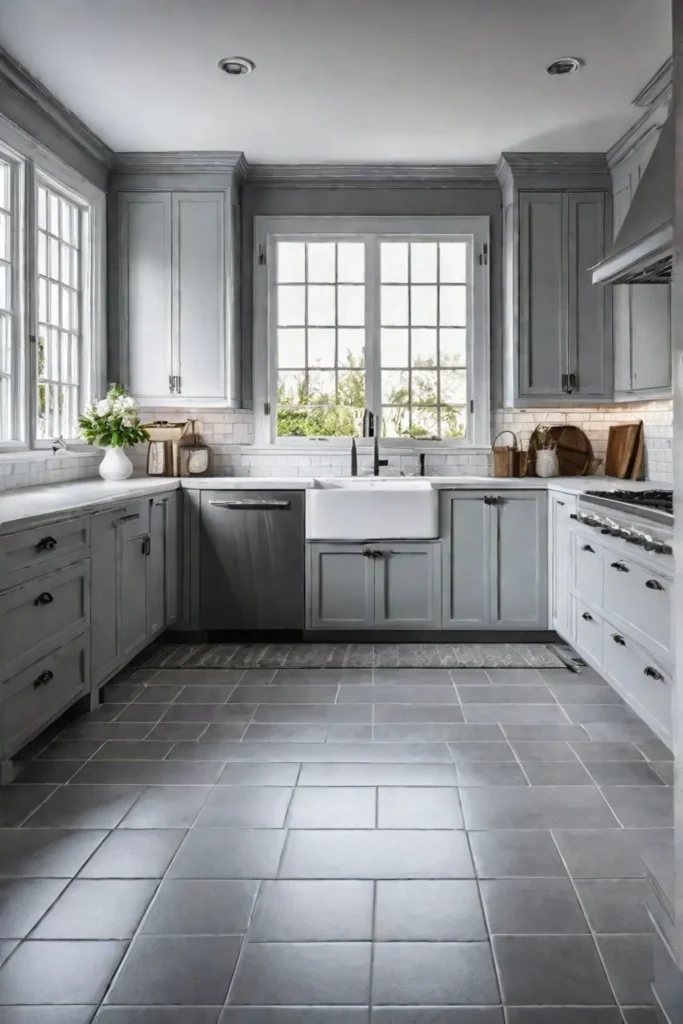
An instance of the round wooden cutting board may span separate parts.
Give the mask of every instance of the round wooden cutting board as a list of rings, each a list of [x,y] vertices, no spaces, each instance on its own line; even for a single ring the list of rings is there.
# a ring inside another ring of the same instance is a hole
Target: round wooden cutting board
[[[559,476],[584,476],[590,473],[593,462],[593,451],[591,443],[586,434],[578,427],[571,425],[555,425],[548,428],[548,435],[555,443],[559,467]],[[531,465],[535,467],[535,454],[539,446],[538,427],[531,436],[529,444],[530,460]]]

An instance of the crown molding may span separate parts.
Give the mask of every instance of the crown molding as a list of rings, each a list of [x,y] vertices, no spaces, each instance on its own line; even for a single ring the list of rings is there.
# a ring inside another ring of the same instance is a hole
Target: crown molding
[[[611,171],[624,160],[628,158],[653,133],[659,134],[664,119],[658,116],[659,107],[655,106],[647,109],[638,119],[610,148],[606,154],[608,165]]]
[[[605,154],[593,152],[579,152],[575,153],[503,152],[496,168],[497,179],[503,192],[504,202],[509,202],[515,189],[555,189],[578,188],[588,190],[611,190],[611,178]]]
[[[671,56],[658,70],[633,100],[633,105],[637,107],[652,107],[667,104],[671,101],[672,95],[673,71],[673,59]]]
[[[64,105],[23,66],[0,46],[0,83],[15,92],[35,111],[50,122],[69,142],[76,146],[90,158],[95,160],[107,168],[112,164],[113,152],[102,140],[69,109]]]
[[[300,165],[278,164],[253,164],[248,167],[247,185],[259,188],[292,188],[296,189],[327,188],[427,188],[442,189],[458,187],[498,188],[494,165],[372,164],[312,164]]]
[[[166,151],[162,152],[123,152],[114,154],[112,169],[113,173],[142,174],[229,174],[241,183],[247,175],[247,163],[243,153],[239,151]]]

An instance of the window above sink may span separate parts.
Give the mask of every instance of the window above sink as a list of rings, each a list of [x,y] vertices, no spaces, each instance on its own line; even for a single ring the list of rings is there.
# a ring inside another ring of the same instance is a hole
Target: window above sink
[[[489,444],[489,218],[303,217],[288,218],[259,217],[255,219],[254,379],[256,443],[311,450],[311,441],[322,440],[332,447],[347,448],[351,437],[361,435],[364,409],[372,411],[381,425],[381,444],[393,447],[475,447]]]

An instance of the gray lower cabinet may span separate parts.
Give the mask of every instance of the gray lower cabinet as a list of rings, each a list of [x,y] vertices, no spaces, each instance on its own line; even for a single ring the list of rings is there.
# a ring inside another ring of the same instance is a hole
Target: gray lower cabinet
[[[441,492],[441,515],[443,546],[443,629],[547,629],[547,520],[545,491],[493,491]]]
[[[122,524],[120,528],[121,538],[119,601],[118,605],[120,652],[123,661],[129,660],[137,650],[143,646],[148,636],[148,592],[149,588],[148,571],[148,559],[151,540],[149,533],[149,516],[142,521],[135,520]]]
[[[194,571],[199,570],[199,580],[194,579],[199,596],[199,628],[205,630],[302,630],[304,626],[304,495],[302,491],[218,491],[200,491],[199,516],[199,546],[198,565],[189,567],[191,587]]]
[[[416,630],[441,628],[440,544],[425,542],[395,542],[366,544],[308,543],[308,607],[307,624],[310,629],[345,630],[383,629],[388,630]]]
[[[178,496],[176,492],[151,499],[149,535],[150,539],[148,569],[148,590],[147,633],[153,635],[173,624],[178,619],[179,587],[179,543]]]

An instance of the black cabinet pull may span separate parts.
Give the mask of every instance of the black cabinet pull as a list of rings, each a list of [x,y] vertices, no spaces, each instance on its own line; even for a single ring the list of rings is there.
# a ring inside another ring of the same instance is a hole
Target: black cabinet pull
[[[380,559],[384,557],[384,553],[380,550],[374,550],[372,554],[373,558],[378,559]]]
[[[565,502],[560,500],[556,500],[558,501],[556,502],[558,506],[565,506]]]
[[[647,676],[658,681],[662,681],[664,678],[663,674],[654,668],[650,666],[645,668],[644,673]]]
[[[498,496],[486,495],[483,499],[484,503],[488,505],[493,506],[500,504],[502,500]]]
[[[33,682],[33,688],[36,689],[44,685],[46,685],[53,679],[54,675],[52,671],[46,670],[39,675]]]
[[[49,536],[41,539],[36,545],[36,552],[40,552],[52,550],[56,547],[58,542],[55,538]]]
[[[620,562],[614,562],[616,563],[611,563],[611,567],[620,572],[628,573],[630,571],[627,566]]]
[[[563,373],[561,379],[561,390],[566,393],[568,393],[569,387],[569,376],[567,373]]]
[[[577,514],[571,512],[569,518],[573,520],[577,520]]]
[[[570,373],[568,380],[568,393],[572,393],[576,390],[578,385],[576,373]]]
[[[151,540],[149,534],[142,538],[141,551],[144,556],[149,556],[151,551]]]
[[[48,592],[44,592],[37,597],[33,603],[37,606],[42,606],[50,604],[54,601],[53,595]]]
[[[646,581],[645,586],[649,589],[656,591],[664,591],[665,588],[658,581],[654,579],[650,579]]]
[[[614,642],[620,646],[626,646],[626,641],[621,635],[617,634],[612,634],[612,638]]]
[[[583,612],[582,617],[585,621],[590,622],[588,621],[593,621],[593,616],[588,612]]]
[[[365,549],[362,553],[364,557],[369,558],[375,557],[373,551],[369,549]]]
[[[123,523],[137,520],[141,517],[139,513],[132,513],[123,516],[116,520],[117,523]]]
[[[586,552],[595,553],[593,548],[588,544],[586,544],[582,546],[581,550]]]

